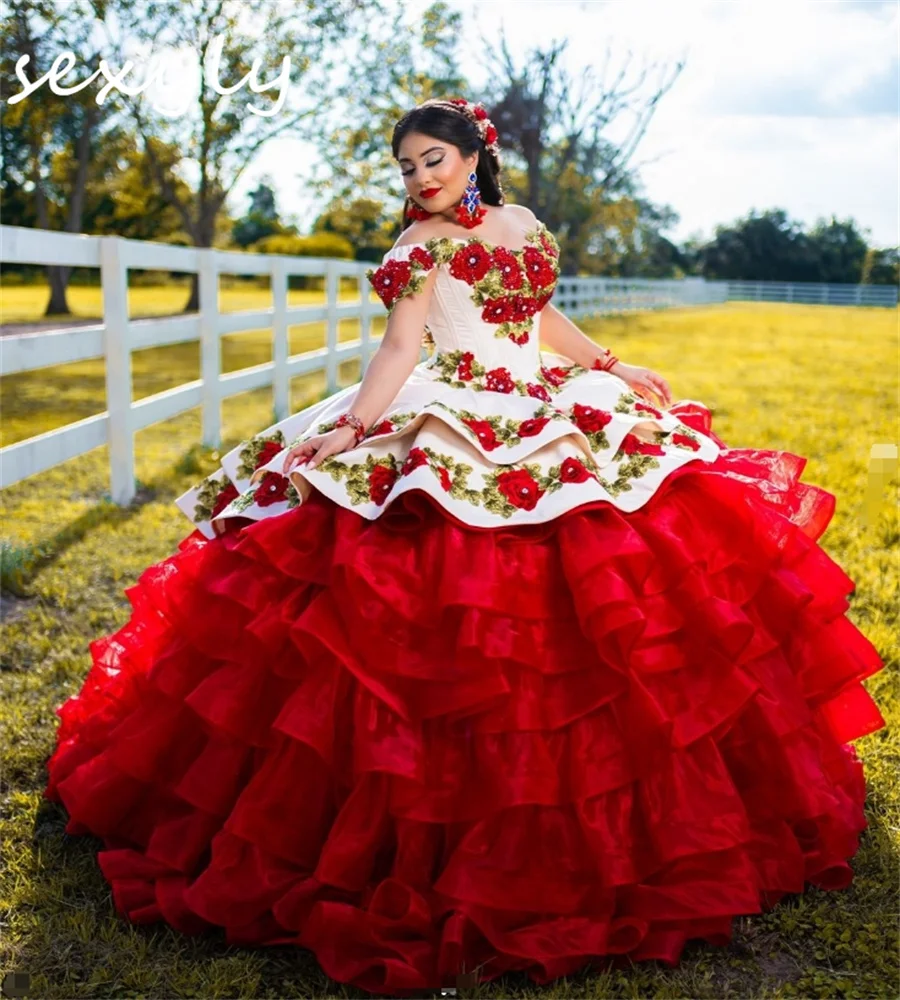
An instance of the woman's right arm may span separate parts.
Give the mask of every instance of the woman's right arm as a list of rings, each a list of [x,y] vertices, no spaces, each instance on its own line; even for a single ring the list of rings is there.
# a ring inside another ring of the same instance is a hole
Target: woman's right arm
[[[418,362],[429,305],[438,269],[434,266],[427,274],[419,290],[414,294],[405,295],[395,302],[391,310],[383,338],[369,364],[359,389],[350,407],[367,428],[373,425],[386,411]]]
[[[428,308],[438,269],[434,267],[427,274],[416,293],[402,296],[392,306],[383,338],[369,363],[356,395],[350,400],[348,408],[362,420],[364,426],[368,429],[385,413],[418,362]],[[346,450],[353,445],[355,434],[351,427],[341,426],[326,434],[308,439],[286,453],[283,470],[287,475],[294,460],[308,458],[308,467],[314,467],[330,456]]]

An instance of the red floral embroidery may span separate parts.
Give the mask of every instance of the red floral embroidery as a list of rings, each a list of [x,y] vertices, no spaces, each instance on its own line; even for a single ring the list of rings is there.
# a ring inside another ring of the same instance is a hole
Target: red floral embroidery
[[[493,251],[492,258],[494,263],[501,275],[502,284],[505,289],[514,290],[521,288],[524,280],[524,275],[515,254],[503,247],[498,247]]]
[[[545,232],[540,232],[539,237],[540,241],[546,252],[552,257],[557,258],[558,256],[558,250],[552,241]]]
[[[450,273],[455,277],[465,281],[469,284],[479,281],[488,273],[492,265],[491,255],[484,247],[477,243],[465,244],[454,254],[450,261]]]
[[[407,475],[420,466],[428,464],[428,457],[424,450],[418,447],[412,447],[409,452],[401,470],[401,475]]]
[[[409,259],[418,262],[425,270],[429,270],[436,264],[430,252],[421,246],[417,246],[409,253]]]
[[[515,391],[515,383],[509,372],[506,368],[502,367],[485,372],[485,385],[487,390],[503,393],[511,393]]]
[[[645,442],[630,432],[625,436],[619,449],[626,454],[633,454],[664,455],[665,453],[661,445],[650,442]]]
[[[286,499],[286,491],[290,484],[288,478],[272,471],[268,471],[253,494],[255,503],[259,506],[268,506]]]
[[[395,429],[392,423],[389,419],[385,419],[375,427],[368,432],[368,437],[390,433]]]
[[[451,478],[447,469],[441,466],[438,471],[439,473],[439,480],[443,489],[448,492],[451,490],[452,484]]]
[[[559,478],[561,482],[570,483],[579,483],[595,477],[582,463],[573,457],[569,457],[564,460],[560,468]]]
[[[540,372],[546,380],[555,386],[561,386],[566,380],[569,373],[567,368],[561,367],[548,368],[541,366]]]
[[[611,413],[585,405],[575,403],[572,408],[571,414],[573,422],[585,433],[595,433],[601,431],[613,418]]]
[[[634,406],[635,410],[644,412],[648,412],[658,419],[662,418],[663,414],[656,408],[651,405],[637,401]]]
[[[398,476],[397,470],[380,464],[374,467],[368,477],[369,495],[370,499],[378,505],[382,505],[386,500]]]
[[[512,297],[499,299],[491,299],[487,300],[482,311],[481,317],[484,321],[492,323],[500,323],[507,322],[513,319],[513,310],[514,306]]]
[[[518,433],[520,437],[527,437],[534,436],[540,433],[546,425],[550,422],[550,418],[546,417],[538,417],[524,420],[519,426]]]
[[[526,296],[514,296],[511,298],[512,310],[512,320],[515,322],[522,322],[534,315],[537,307],[536,302],[533,298]]]
[[[700,447],[700,443],[694,439],[686,435],[679,432],[674,432],[671,439],[673,444],[680,445],[686,445],[696,452]]]
[[[555,275],[554,270],[544,257],[540,251],[533,247],[526,247],[523,252],[524,261],[526,274],[533,289],[543,288],[552,285],[555,281]]]
[[[541,489],[538,483],[526,469],[517,469],[499,474],[496,478],[497,487],[511,505],[521,509],[532,510],[545,491]]]
[[[461,357],[457,367],[457,375],[460,380],[465,381],[470,381],[474,378],[471,366],[474,360],[474,356],[473,352],[464,352]]]
[[[390,308],[411,279],[412,271],[409,262],[391,259],[375,270],[372,276],[372,284],[385,306]]]
[[[265,443],[257,458],[254,468],[257,469],[266,464],[283,450],[283,445],[277,441],[271,441]]]
[[[526,387],[528,395],[548,403],[552,400],[550,394],[546,388],[538,383],[527,383]]]
[[[527,331],[517,334],[510,333],[509,338],[514,344],[521,345],[529,341],[529,335]]]
[[[483,448],[487,450],[492,450],[500,446],[502,443],[497,437],[494,429],[490,423],[486,421],[469,419],[463,419],[462,422],[472,430],[478,438]]]
[[[240,495],[237,489],[233,483],[229,481],[225,488],[219,492],[211,512],[210,518],[217,516],[229,504]]]

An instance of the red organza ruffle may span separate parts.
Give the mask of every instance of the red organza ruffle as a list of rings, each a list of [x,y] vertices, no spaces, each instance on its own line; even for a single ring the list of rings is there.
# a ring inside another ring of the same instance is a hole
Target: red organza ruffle
[[[91,645],[93,665],[80,693],[57,709],[61,722],[45,795],[68,810],[67,831],[103,837],[99,861],[120,913],[138,924],[163,920],[188,935],[218,925],[236,945],[295,944],[312,950],[328,976],[373,992],[400,993],[453,984],[457,973],[481,966],[482,981],[516,969],[542,984],[608,955],[676,963],[687,939],[727,944],[734,916],[759,912],[809,882],[824,888],[844,888],[865,822],[863,769],[849,741],[885,724],[860,681],[883,667],[875,648],[844,615],[854,583],[816,542],[835,508],[832,494],[797,481],[806,460],[783,452],[738,450],[678,469],[646,506],[628,515],[602,503],[529,528],[481,531],[456,523],[422,494],[408,494],[372,523],[316,494],[300,508],[210,541],[196,531],[126,591],[134,610],[128,625]]]

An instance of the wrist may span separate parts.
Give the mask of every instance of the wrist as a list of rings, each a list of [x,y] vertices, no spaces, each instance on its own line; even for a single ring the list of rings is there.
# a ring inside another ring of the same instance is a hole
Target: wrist
[[[603,349],[602,353],[597,356],[591,366],[591,370],[596,370],[610,372],[620,363],[620,359],[611,353],[610,349]]]
[[[366,426],[361,418],[351,410],[347,410],[339,416],[335,423],[335,429],[342,427],[348,427],[354,435],[355,443],[359,444],[364,437],[366,432]]]

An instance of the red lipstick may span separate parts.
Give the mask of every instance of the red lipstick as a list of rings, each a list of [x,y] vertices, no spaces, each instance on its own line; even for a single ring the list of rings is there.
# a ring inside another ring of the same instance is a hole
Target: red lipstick
[[[428,199],[433,197],[440,192],[441,188],[433,188],[429,189],[426,189],[420,192],[420,197]]]

